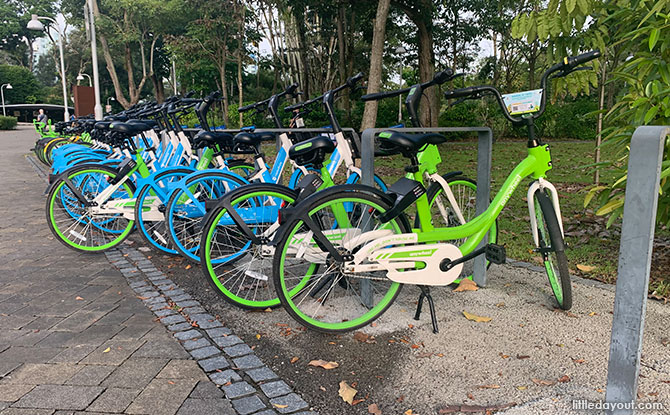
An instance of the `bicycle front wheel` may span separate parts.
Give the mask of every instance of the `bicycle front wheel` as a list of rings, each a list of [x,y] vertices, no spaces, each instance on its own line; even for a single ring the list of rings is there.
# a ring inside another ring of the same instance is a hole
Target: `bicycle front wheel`
[[[126,219],[122,213],[95,213],[95,207],[88,205],[98,195],[110,186],[110,182],[119,174],[115,170],[104,166],[81,166],[70,170],[58,179],[51,187],[46,203],[47,222],[51,231],[57,239],[70,248],[84,252],[100,252],[118,245],[126,238],[133,228],[134,221]],[[112,199],[128,199],[132,197],[134,190],[133,184],[127,180],[102,204],[109,204]]]
[[[273,279],[281,303],[291,316],[306,327],[323,332],[346,332],[365,326],[381,316],[393,302],[403,286],[388,279],[385,271],[355,272],[346,272],[342,261],[336,260],[322,243],[314,240],[315,231],[320,232],[343,255],[352,255],[363,246],[364,240],[356,237],[367,231],[387,229],[397,234],[409,232],[409,227],[403,214],[384,224],[378,217],[392,207],[375,189],[363,190],[364,186],[348,185],[333,187],[312,196],[296,207],[296,212],[292,214],[277,245],[273,262]],[[368,264],[367,259],[362,265]]]
[[[571,283],[564,241],[554,207],[546,191],[539,190],[534,193],[535,213],[535,218],[537,222],[539,237],[539,250],[542,255],[544,267],[549,280],[550,286],[560,308],[564,310],[569,310],[572,306],[572,296]]]

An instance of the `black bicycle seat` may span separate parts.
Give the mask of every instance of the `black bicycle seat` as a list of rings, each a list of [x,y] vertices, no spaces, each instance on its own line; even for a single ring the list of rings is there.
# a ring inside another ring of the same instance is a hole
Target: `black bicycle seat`
[[[394,131],[386,131],[379,134],[381,147],[382,150],[388,150],[397,149],[403,152],[410,153],[415,153],[420,151],[426,144],[438,144],[446,142],[448,140],[443,135],[435,133],[415,134],[411,134]]]

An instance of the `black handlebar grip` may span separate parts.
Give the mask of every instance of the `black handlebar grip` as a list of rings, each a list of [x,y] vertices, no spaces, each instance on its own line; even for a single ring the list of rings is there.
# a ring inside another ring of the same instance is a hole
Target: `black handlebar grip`
[[[257,104],[255,103],[253,104],[251,104],[238,108],[238,112],[244,112],[252,109],[256,107]]]
[[[356,83],[362,79],[363,79],[363,73],[359,72],[359,73],[347,79],[346,84],[350,87],[354,87]]]
[[[408,89],[403,89],[405,90],[391,91],[380,92],[376,93],[366,94],[359,98],[363,101],[373,101],[394,97],[400,95]]]
[[[216,100],[220,99],[221,95],[221,91],[219,91],[217,90],[208,95],[204,100],[204,101],[209,103]]]
[[[601,56],[601,52],[598,50],[594,50],[574,57],[569,57],[565,59],[564,63],[571,67],[575,67],[584,63],[588,62]]]
[[[452,99],[466,97],[470,96],[488,89],[488,87],[482,86],[474,86],[472,87],[467,87],[445,92],[444,95],[446,99]]]
[[[296,83],[294,83],[287,88],[285,92],[286,94],[295,95],[295,93],[299,85]]]
[[[434,81],[438,84],[441,84],[450,80],[454,75],[454,71],[450,68],[446,68],[446,69],[436,73],[434,77]]]
[[[195,92],[196,91],[192,90],[188,92],[184,95],[184,98],[189,98],[195,94]]]

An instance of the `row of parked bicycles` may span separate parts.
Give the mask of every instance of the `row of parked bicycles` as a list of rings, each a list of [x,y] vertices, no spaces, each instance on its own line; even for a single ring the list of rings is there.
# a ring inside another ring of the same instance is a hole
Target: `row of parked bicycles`
[[[549,279],[549,286],[560,308],[570,309],[572,297],[557,189],[545,178],[552,165],[549,147],[537,136],[534,121],[544,113],[550,80],[585,68],[580,65],[600,56],[597,50],[561,61],[543,73],[540,90],[532,91],[538,102],[509,103],[519,94],[503,96],[495,87],[479,86],[446,91],[445,96],[450,102],[494,96],[508,121],[527,128],[528,155],[514,168],[483,214],[475,215],[476,183],[459,172],[441,169],[447,138],[439,133],[406,133],[400,125],[376,134],[376,157],[404,157],[406,176],[389,185],[375,175],[374,186],[363,185],[356,159],[361,156],[357,133],[339,124],[333,104],[341,90],[357,88],[362,73],[320,96],[284,107],[291,114],[288,127],[283,125],[279,102],[300,97],[297,84],[267,99],[238,109],[270,117],[275,128],[263,130],[250,127],[234,130],[209,128],[208,111],[221,97],[217,91],[204,98],[172,97],[163,102],[138,105],[101,121],[82,119],[54,125],[54,133],[39,140],[34,150],[38,158],[52,169],[46,204],[47,224],[56,238],[73,250],[92,253],[114,248],[135,230],[151,248],[199,262],[204,276],[226,302],[252,310],[283,306],[291,316],[308,328],[326,332],[350,331],[365,326],[383,314],[398,296],[404,283],[421,288],[416,315],[418,319],[425,298],[429,304],[434,332],[438,330],[430,287],[448,285],[470,276],[472,259],[484,254],[489,264],[505,262],[505,249],[497,243],[496,220],[517,187],[527,177],[533,178],[527,192],[532,235]],[[362,95],[362,101],[380,100],[406,94],[405,105],[414,127],[421,127],[417,111],[423,91],[458,77],[450,70],[438,72],[432,80],[400,90]],[[331,124],[318,135],[304,128],[304,116],[321,104]],[[198,131],[182,127],[180,117],[194,112],[200,127]],[[261,146],[268,141],[277,146]]]

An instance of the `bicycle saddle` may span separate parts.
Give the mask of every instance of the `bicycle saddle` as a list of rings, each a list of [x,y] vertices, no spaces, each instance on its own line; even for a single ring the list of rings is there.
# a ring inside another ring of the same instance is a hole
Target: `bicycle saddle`
[[[111,121],[98,121],[97,123],[96,121],[94,128],[100,130],[108,130],[111,123]]]
[[[136,124],[144,124],[151,128],[154,128],[158,126],[158,124],[155,120],[145,119],[131,119],[127,121],[127,123]]]
[[[307,140],[294,145],[289,150],[289,157],[299,165],[303,166],[309,164],[313,164],[317,166],[321,165],[325,158],[326,154],[332,153],[336,146],[329,136],[322,135]]]
[[[233,137],[231,134],[223,132],[205,131],[204,130],[198,132],[193,139],[195,149],[216,145],[227,148],[231,146],[233,141]]]
[[[242,131],[234,136],[235,144],[241,144],[241,145],[257,147],[262,141],[271,141],[276,139],[275,134],[270,132],[256,132],[258,133]]]
[[[114,131],[126,134],[134,135],[139,133],[143,131],[150,130],[152,127],[140,122],[130,123],[120,122],[114,121],[109,124],[109,128]]]
[[[388,150],[397,149],[404,152],[411,153],[415,153],[421,150],[426,144],[438,144],[446,142],[448,140],[443,135],[435,133],[415,134],[411,134],[394,131],[386,131],[379,134],[381,147],[382,150]]]

